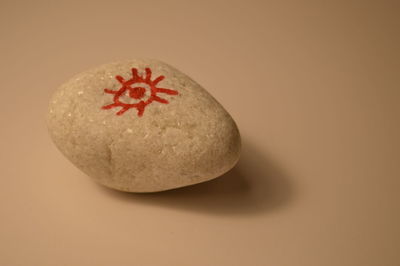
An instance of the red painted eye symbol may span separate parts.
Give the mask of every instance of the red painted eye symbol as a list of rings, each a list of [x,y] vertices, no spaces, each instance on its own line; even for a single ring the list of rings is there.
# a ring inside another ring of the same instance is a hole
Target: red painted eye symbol
[[[153,80],[151,80],[152,72],[150,68],[145,68],[145,76],[139,76],[137,68],[132,68],[132,79],[126,80],[122,77],[118,75],[115,77],[122,85],[120,89],[115,91],[108,89],[104,89],[105,93],[114,95],[113,99],[114,103],[108,105],[102,106],[102,109],[110,109],[116,107],[122,108],[115,114],[121,115],[132,108],[136,108],[138,112],[139,117],[143,115],[146,106],[154,101],[166,104],[170,103],[165,99],[161,98],[156,94],[163,93],[170,95],[178,95],[177,91],[169,89],[157,87],[157,84],[165,78],[164,76],[160,76]]]

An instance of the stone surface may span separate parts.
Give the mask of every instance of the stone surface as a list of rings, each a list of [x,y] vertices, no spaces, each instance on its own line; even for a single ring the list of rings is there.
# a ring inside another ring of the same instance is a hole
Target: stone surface
[[[134,192],[150,192],[166,190],[202,182],[218,177],[233,167],[238,160],[240,152],[240,136],[237,126],[229,114],[209,93],[193,80],[178,70],[160,61],[145,59],[132,60],[107,64],[79,74],[61,86],[54,94],[50,102],[47,122],[50,135],[59,150],[77,167],[103,185],[119,190]]]

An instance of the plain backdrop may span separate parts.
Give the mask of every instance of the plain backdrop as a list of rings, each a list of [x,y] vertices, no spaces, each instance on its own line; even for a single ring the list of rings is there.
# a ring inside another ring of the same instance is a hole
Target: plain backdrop
[[[0,74],[1,80],[0,129],[0,266],[95,265],[171,265],[329,266],[400,266],[399,192],[400,180],[400,110],[399,1],[116,1],[8,1],[0,0]],[[115,192],[97,185],[65,159],[50,141],[45,123],[48,101],[54,90],[73,75],[96,65],[137,56],[161,59],[188,74],[215,96],[236,120],[243,138],[243,150],[240,162],[231,172],[211,182],[167,192],[142,195]]]

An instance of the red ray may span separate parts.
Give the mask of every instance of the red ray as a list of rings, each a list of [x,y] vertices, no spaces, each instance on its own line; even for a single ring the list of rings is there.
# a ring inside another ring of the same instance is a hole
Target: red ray
[[[158,92],[165,93],[171,95],[177,95],[178,93],[177,91],[169,89],[161,88],[156,88],[157,93]]]
[[[166,103],[164,104],[170,103],[165,99],[161,98],[157,96],[153,96],[153,100],[157,101],[161,103]]]
[[[139,102],[141,103],[137,106],[138,114],[138,115],[140,118],[143,114],[145,109],[145,106],[143,102]]]
[[[128,106],[128,108],[124,107],[124,108],[117,112],[116,115],[122,115],[122,114],[130,109]]]
[[[164,76],[160,76],[156,78],[153,82],[154,86],[156,85],[165,78]]]
[[[151,77],[152,73],[150,68],[145,68],[146,75],[145,79],[147,80],[145,81],[150,81],[151,79]]]
[[[136,68],[132,68],[132,75],[133,75],[132,79],[135,80],[139,77],[138,74],[138,70]]]
[[[116,104],[114,103],[112,104],[110,104],[102,107],[102,109],[110,109],[119,105]]]
[[[114,77],[122,84],[125,82],[124,78],[122,76],[118,75]]]
[[[119,91],[114,91],[106,88],[105,90],[104,88],[104,92],[106,93],[113,94],[117,94],[118,92]]]

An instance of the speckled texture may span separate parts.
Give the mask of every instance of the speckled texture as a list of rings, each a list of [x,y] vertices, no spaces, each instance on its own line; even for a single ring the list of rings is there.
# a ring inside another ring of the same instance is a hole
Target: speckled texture
[[[160,61],[145,59],[136,59],[128,61],[107,64],[79,74],[61,86],[54,94],[50,102],[48,117],[48,126],[51,137],[58,148],[74,165],[103,185],[120,190],[134,192],[150,192],[166,190],[189,185],[209,180],[219,176],[233,167],[238,160],[240,152],[240,136],[236,124],[224,108],[202,87],[180,71]],[[115,78],[117,74],[127,79],[131,78],[131,69],[136,67],[141,75],[148,66],[153,72],[152,79],[164,74],[165,79],[160,82],[158,87],[168,88],[178,91],[178,95],[159,94],[161,98],[168,99],[169,104],[154,102],[147,106],[142,117],[137,116],[137,109],[131,109],[118,117],[116,113],[120,108],[105,110],[101,109],[102,106],[113,103],[113,96],[104,92],[104,88],[118,90],[121,86]]]

